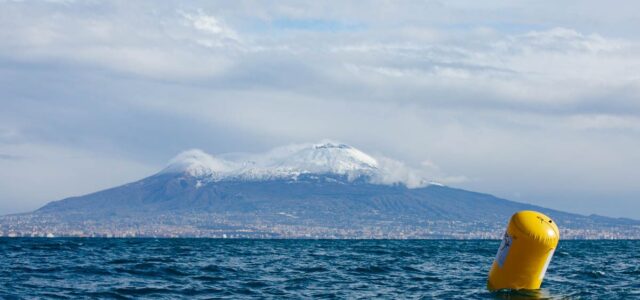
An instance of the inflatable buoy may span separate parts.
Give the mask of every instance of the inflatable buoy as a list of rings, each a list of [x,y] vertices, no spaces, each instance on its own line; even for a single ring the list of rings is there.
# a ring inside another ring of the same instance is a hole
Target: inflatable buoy
[[[554,221],[544,214],[533,211],[520,211],[512,216],[506,230],[488,276],[487,288],[491,291],[503,289],[539,289],[547,269],[559,240],[559,231]]]

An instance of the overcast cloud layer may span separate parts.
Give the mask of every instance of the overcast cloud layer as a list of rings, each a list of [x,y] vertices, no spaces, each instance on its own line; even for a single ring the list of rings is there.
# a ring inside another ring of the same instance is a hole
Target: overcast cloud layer
[[[480,1],[376,1],[369,3],[276,1],[270,2],[231,1],[225,3],[148,1],[81,2],[67,1],[0,1],[0,214],[29,211],[53,200],[86,193],[139,179],[161,170],[169,159],[184,149],[199,148],[214,154],[230,152],[263,152],[280,145],[321,141],[324,137],[350,144],[368,153],[395,158],[450,185],[563,210],[640,219],[640,17],[640,2],[628,1]]]

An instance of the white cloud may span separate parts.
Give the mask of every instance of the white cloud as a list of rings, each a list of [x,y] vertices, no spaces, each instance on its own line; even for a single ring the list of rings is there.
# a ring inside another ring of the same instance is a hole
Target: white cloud
[[[192,14],[181,12],[181,13],[191,24],[195,29],[205,32],[224,41],[225,40],[236,42],[240,42],[240,39],[237,33],[227,25],[220,21],[214,16],[205,14],[201,11],[196,12],[198,13]]]
[[[158,19],[152,14],[142,11],[132,14],[119,9],[114,12],[97,13],[86,15],[78,14],[72,9],[54,8],[55,13],[49,13],[36,10],[29,12],[21,6],[17,6],[0,13],[3,20],[0,29],[0,37],[6,42],[0,43],[0,54],[20,61],[34,63],[48,62],[65,63],[72,65],[86,66],[138,75],[155,79],[189,79],[216,76],[229,67],[232,62],[228,56],[235,50],[231,48],[222,48],[229,45],[235,47],[240,39],[234,31],[211,16],[200,13],[191,15],[176,11],[168,11],[164,19]]]
[[[543,106],[571,105],[589,100],[592,95],[615,93],[620,89],[640,89],[640,78],[637,71],[640,67],[640,55],[634,54],[640,45],[634,42],[605,38],[597,34],[584,35],[572,29],[553,28],[545,31],[535,31],[514,35],[507,35],[495,41],[489,41],[483,44],[466,44],[462,43],[421,45],[402,43],[341,45],[332,47],[331,51],[340,54],[358,53],[358,58],[344,64],[345,70],[370,85],[401,86],[411,90],[416,94],[433,94],[433,90],[450,89],[467,94],[464,98],[493,98],[484,105],[526,103]],[[483,101],[473,101],[481,105]]]
[[[429,179],[423,170],[421,170],[409,167],[403,162],[385,157],[378,157],[379,164],[385,171],[379,180],[381,183],[392,184],[398,182],[404,183],[408,188],[414,188],[426,186],[431,181],[436,181],[438,180]]]

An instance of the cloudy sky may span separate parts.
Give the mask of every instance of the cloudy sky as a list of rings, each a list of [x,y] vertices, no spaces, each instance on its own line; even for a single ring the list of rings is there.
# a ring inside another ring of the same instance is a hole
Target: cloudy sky
[[[186,149],[199,148],[213,154],[232,152],[262,152],[280,145],[318,141],[327,138],[347,143],[369,153],[398,159],[449,185],[573,212],[640,219],[640,17],[640,1],[440,1],[373,1],[369,2],[281,1],[174,2],[0,1],[0,214],[29,211],[56,199],[87,193],[145,177],[162,169],[173,156]]]

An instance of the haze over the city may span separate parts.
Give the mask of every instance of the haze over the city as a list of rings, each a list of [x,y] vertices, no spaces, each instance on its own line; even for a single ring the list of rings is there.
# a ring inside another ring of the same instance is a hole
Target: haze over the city
[[[294,1],[255,2],[231,1],[226,3],[131,1],[86,2],[66,1],[0,1],[0,215],[35,210],[50,201],[84,194],[137,180],[162,170],[172,158],[185,150],[197,148],[214,155],[233,153],[263,153],[278,146],[332,140],[348,144],[376,156],[392,158],[398,168],[410,168],[433,181],[518,201],[571,212],[640,219],[640,17],[640,3],[629,1],[521,1],[419,1],[399,2],[376,1],[366,4],[335,2],[302,3]]]

